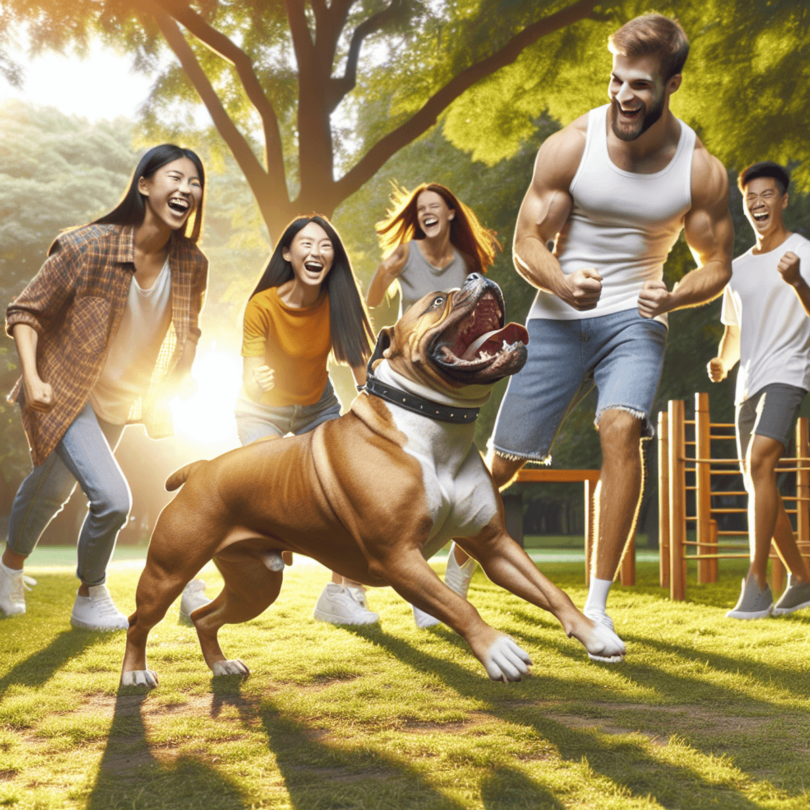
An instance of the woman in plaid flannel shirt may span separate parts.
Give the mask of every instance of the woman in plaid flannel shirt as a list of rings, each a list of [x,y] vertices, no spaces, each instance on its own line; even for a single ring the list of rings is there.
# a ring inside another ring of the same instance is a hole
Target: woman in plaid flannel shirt
[[[34,467],[19,489],[12,508],[7,543],[0,565],[0,609],[8,615],[25,613],[23,566],[45,528],[79,483],[89,500],[89,510],[79,535],[77,575],[81,582],[71,616],[71,625],[98,630],[127,629],[127,619],[114,605],[105,586],[106,568],[131,506],[129,487],[112,453],[126,424],[143,423],[153,439],[172,434],[168,399],[188,377],[200,332],[198,323],[207,281],[207,261],[197,245],[201,229],[205,175],[200,159],[193,151],[168,144],[151,148],[139,162],[124,198],[112,212],[90,224],[62,233],[51,246],[47,260],[36,277],[7,308],[6,332],[15,339],[23,373],[8,399],[19,400]]]

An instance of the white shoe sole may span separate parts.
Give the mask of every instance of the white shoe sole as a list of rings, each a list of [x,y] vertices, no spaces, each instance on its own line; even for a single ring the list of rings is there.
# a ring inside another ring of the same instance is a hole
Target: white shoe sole
[[[725,614],[725,617],[740,620],[754,620],[767,618],[771,615],[773,608],[769,607],[767,610],[761,611],[745,612],[733,610],[729,611]]]
[[[364,619],[351,619],[326,612],[319,609],[313,610],[312,618],[316,620],[339,625],[364,625],[375,624],[379,621],[379,617]]]
[[[810,601],[799,604],[799,605],[789,608],[780,608],[775,606],[772,611],[771,615],[775,617],[783,616],[788,615],[799,610],[804,609],[810,607]]]
[[[71,616],[70,623],[73,628],[105,632],[115,632],[129,629],[128,621],[125,620],[125,624],[113,626],[102,626],[86,623]]]

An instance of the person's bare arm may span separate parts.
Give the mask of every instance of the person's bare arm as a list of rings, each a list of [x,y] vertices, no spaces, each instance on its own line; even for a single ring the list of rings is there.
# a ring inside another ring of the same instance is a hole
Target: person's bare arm
[[[274,372],[266,364],[263,357],[243,357],[243,387],[248,396],[252,401],[259,402],[264,392],[270,391],[274,386]]]
[[[801,260],[799,256],[789,250],[781,258],[777,266],[777,268],[785,282],[794,288],[794,290],[806,314],[810,315],[810,287],[801,274]]]
[[[724,380],[733,367],[740,359],[740,327],[727,324],[718,348],[718,355],[709,362],[707,367],[710,380],[715,383]]]
[[[367,377],[367,371],[365,365],[354,367],[352,365],[351,370],[354,379],[357,386],[365,385]]]
[[[601,291],[601,277],[595,268],[586,268],[567,275],[563,272],[557,259],[548,249],[547,243],[555,239],[569,217],[573,201],[569,189],[582,157],[587,127],[587,117],[582,117],[545,141],[538,152],[531,184],[522,203],[517,222],[514,241],[514,261],[517,272],[533,286],[555,295],[577,310],[588,310],[596,307]]]
[[[685,217],[684,228],[685,239],[699,267],[687,273],[670,293],[663,281],[646,282],[639,296],[639,312],[644,317],[651,318],[667,312],[699,305],[712,300],[718,296],[730,279],[734,237],[733,226],[728,206],[729,192],[728,179],[724,166],[701,146],[694,150],[692,175],[692,207]]]
[[[18,323],[13,326],[13,335],[21,363],[25,400],[26,406],[38,411],[47,412],[51,410],[55,401],[52,386],[39,377],[36,362],[36,355],[39,335],[36,330],[28,324]]]
[[[370,284],[366,299],[369,307],[375,307],[381,304],[388,289],[400,275],[407,261],[409,248],[407,244],[401,244],[380,264],[375,273]]]

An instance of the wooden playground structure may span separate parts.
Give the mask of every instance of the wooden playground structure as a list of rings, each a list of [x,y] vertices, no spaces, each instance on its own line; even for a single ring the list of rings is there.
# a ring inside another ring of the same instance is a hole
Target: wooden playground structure
[[[735,441],[734,423],[711,423],[708,393],[697,393],[695,397],[694,419],[686,419],[684,400],[669,401],[667,411],[658,415],[660,585],[669,589],[672,600],[685,600],[687,561],[696,560],[698,583],[717,582],[718,559],[749,558],[746,530],[719,530],[716,517],[724,514],[747,513],[746,507],[714,506],[718,498],[747,495],[742,480],[739,459],[718,455],[712,458],[712,446],[722,442]],[[800,418],[796,425],[793,456],[781,458],[776,475],[788,474],[787,486],[782,486],[782,495],[788,514],[792,516],[800,550],[804,556],[810,556],[810,456],[808,452],[808,419]],[[784,588],[785,567],[771,545],[771,575],[774,594]],[[715,483],[730,482],[734,489],[711,485]],[[731,542],[731,537],[744,538],[744,544]],[[689,529],[694,527],[694,539],[689,539]]]

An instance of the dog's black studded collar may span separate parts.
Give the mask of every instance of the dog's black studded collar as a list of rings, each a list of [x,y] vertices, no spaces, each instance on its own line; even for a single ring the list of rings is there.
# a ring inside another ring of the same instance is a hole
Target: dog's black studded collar
[[[373,395],[407,410],[438,421],[459,424],[470,424],[476,422],[481,408],[469,408],[448,406],[419,397],[388,385],[379,380],[372,370],[372,366],[375,361],[383,358],[383,353],[391,341],[385,333],[381,332],[378,338],[376,346],[367,366],[367,379],[365,385],[357,386],[358,391]]]

